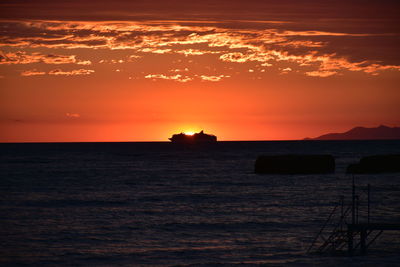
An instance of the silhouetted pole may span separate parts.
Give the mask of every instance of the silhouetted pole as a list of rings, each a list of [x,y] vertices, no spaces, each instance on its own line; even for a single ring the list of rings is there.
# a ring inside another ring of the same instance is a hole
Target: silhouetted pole
[[[367,222],[369,225],[370,221],[370,184],[368,184],[367,187],[368,200],[367,205]]]
[[[353,227],[350,227],[350,229],[348,225],[347,237],[348,243],[348,252],[351,257],[353,254]],[[352,225],[356,224],[355,223],[355,185],[354,174],[352,174]]]
[[[355,224],[355,183],[354,174],[352,174],[352,224]]]
[[[341,206],[341,216],[340,225],[341,231],[343,230],[343,226],[344,214],[344,196],[342,196],[344,195],[340,196]]]
[[[356,197],[356,204],[355,202],[356,206],[356,224],[358,224],[359,220],[359,197],[358,195],[354,196]]]
[[[361,252],[364,256],[366,254],[366,250],[367,248],[366,243],[367,233],[365,229],[362,229],[360,233],[360,246]]]
[[[353,227],[349,228],[347,232],[348,246],[348,252],[351,257],[353,254],[353,233],[352,228]]]

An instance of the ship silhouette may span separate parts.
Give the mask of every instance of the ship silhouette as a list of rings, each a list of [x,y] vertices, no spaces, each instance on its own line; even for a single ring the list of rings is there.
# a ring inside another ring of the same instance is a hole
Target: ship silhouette
[[[204,133],[203,129],[201,132],[193,134],[194,135],[188,135],[184,133],[176,134],[173,135],[169,140],[174,143],[212,143],[217,142],[217,138],[215,135],[211,135]]]

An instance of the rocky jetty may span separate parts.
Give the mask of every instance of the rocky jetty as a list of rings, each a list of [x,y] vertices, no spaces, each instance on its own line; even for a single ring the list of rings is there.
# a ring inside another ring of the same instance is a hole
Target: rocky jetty
[[[378,173],[389,173],[400,172],[400,155],[375,155],[371,156],[367,156],[360,159],[359,163],[349,165],[347,169],[347,173],[359,174]]]
[[[272,156],[259,156],[256,161],[255,166],[255,172],[265,174],[310,174],[333,173],[335,170],[335,160],[333,156],[329,155],[276,155]]]

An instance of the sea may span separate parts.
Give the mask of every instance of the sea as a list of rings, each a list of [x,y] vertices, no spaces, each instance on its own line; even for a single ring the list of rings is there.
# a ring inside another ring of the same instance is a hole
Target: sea
[[[307,251],[334,208],[341,213],[341,198],[345,209],[351,204],[353,177],[358,201],[357,220],[364,223],[367,219],[367,185],[370,184],[370,223],[400,223],[400,174],[346,175],[346,167],[364,156],[379,154],[400,154],[400,141],[256,141],[250,142],[220,142],[208,145],[181,145],[165,142],[85,143],[0,143],[0,266],[275,266],[400,266],[400,231],[384,231],[369,247],[366,255],[328,254],[312,253],[324,242],[318,239],[309,254]],[[258,155],[329,154],[335,156],[337,172],[330,174],[296,175],[260,175],[254,173],[254,164]],[[334,223],[329,222],[326,229]]]

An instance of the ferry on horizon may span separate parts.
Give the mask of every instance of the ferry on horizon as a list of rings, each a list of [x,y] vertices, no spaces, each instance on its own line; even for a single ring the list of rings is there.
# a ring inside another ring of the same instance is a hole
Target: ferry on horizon
[[[186,133],[175,134],[170,138],[168,139],[173,143],[213,143],[217,142],[217,137],[214,135],[205,134],[203,130],[202,131],[198,133],[194,133],[193,135],[184,134]]]

